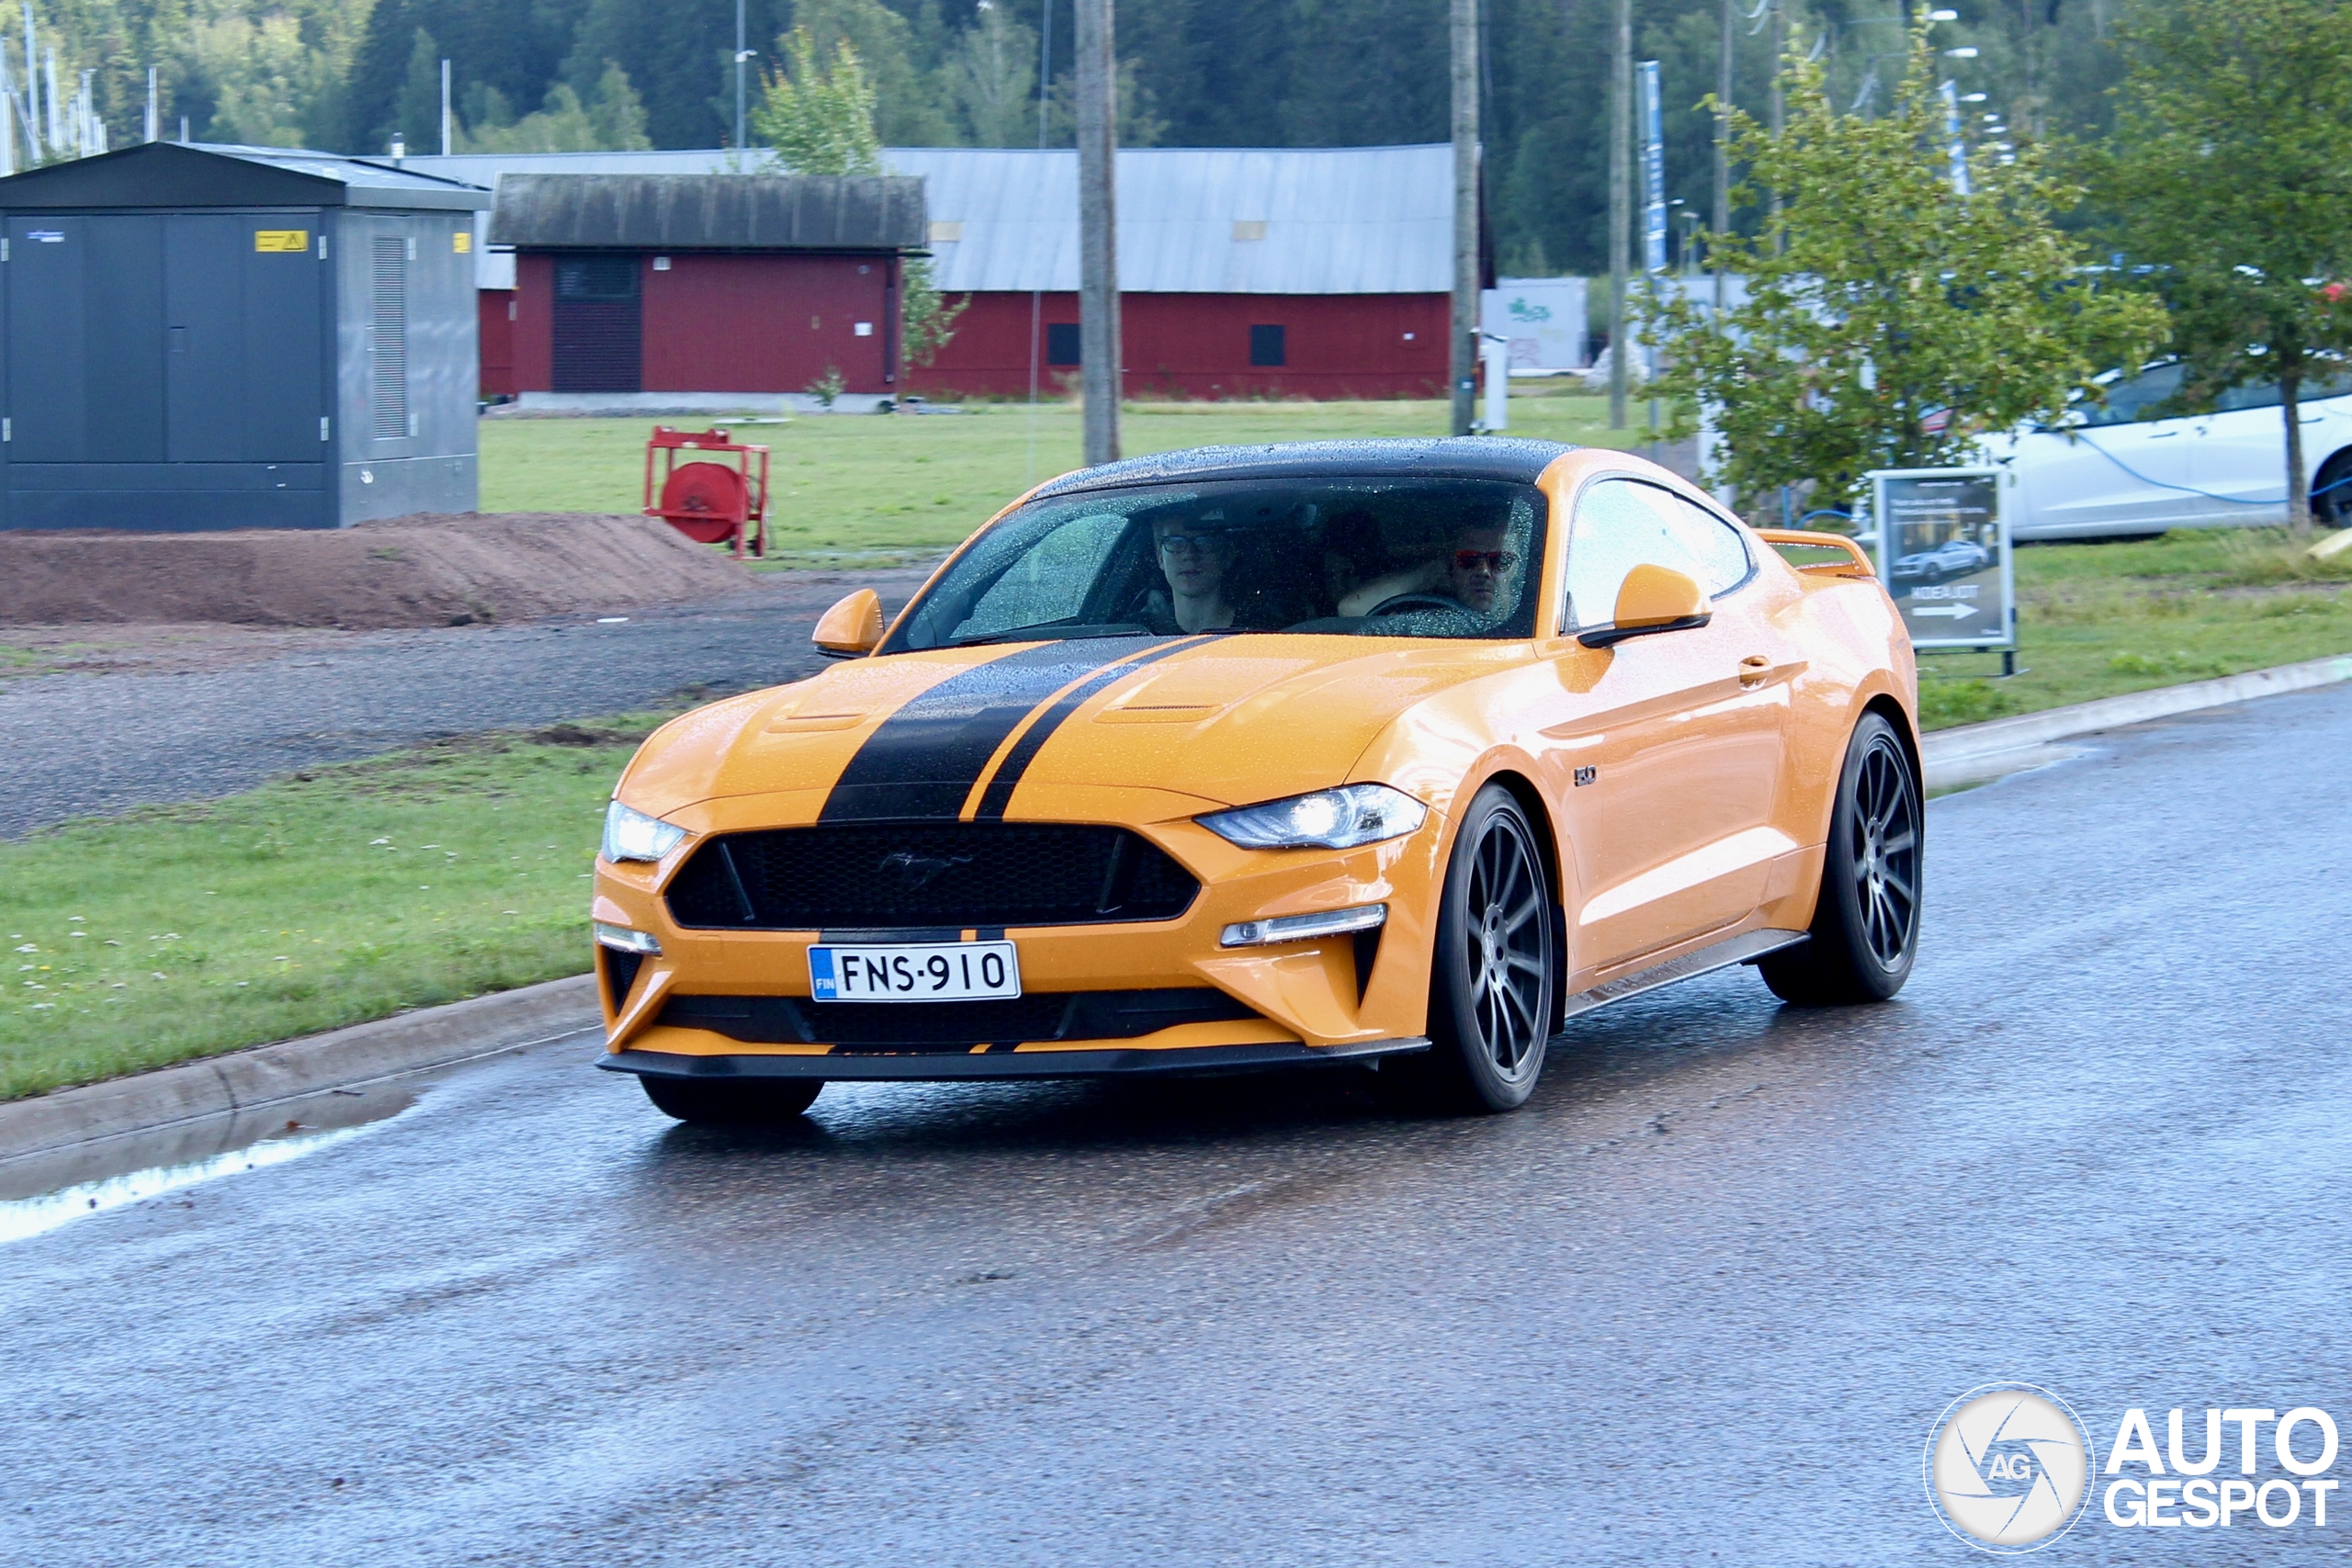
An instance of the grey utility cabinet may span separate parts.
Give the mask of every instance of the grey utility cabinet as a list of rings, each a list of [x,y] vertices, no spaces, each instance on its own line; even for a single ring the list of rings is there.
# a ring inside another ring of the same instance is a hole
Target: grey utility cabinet
[[[471,215],[491,203],[488,190],[380,164],[297,151],[156,142],[0,178],[0,528],[197,530],[262,526],[321,528],[419,512],[476,509],[478,333]]]

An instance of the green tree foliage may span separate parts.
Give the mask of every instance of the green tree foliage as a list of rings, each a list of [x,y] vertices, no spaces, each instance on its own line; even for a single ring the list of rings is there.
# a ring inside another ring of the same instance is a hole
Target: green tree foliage
[[[945,92],[972,146],[1012,147],[1035,145],[1037,135],[1036,87],[1039,38],[1002,7],[992,5],[963,33],[944,66]]]
[[[650,150],[644,105],[623,70],[610,62],[585,98],[564,81],[549,88],[540,110],[517,119],[497,89],[481,85],[468,100],[468,113],[457,134],[458,151],[471,152],[540,152]]]
[[[1757,186],[1779,191],[1784,205],[1755,237],[1711,236],[1718,256],[1748,280],[1749,300],[1717,318],[1691,299],[1660,300],[1645,312],[1671,365],[1656,391],[1711,411],[1724,446],[1723,477],[1743,495],[1812,479],[1825,497],[1849,497],[1870,468],[1938,466],[1964,460],[1981,434],[2057,416],[2107,368],[2138,362],[2164,334],[2163,310],[2147,296],[2102,287],[2084,268],[2084,248],[2055,227],[2052,214],[2074,207],[2080,196],[2030,150],[2011,164],[1984,164],[1968,197],[1954,194],[1942,137],[1934,49],[1924,30],[1912,34],[1904,72],[1890,83],[1888,112],[1875,118],[1846,114],[1830,99],[1824,70],[1792,49],[1787,130],[1778,137],[1746,114],[1734,117],[1735,148]]]
[[[876,0],[797,0],[794,12],[796,28],[810,35],[819,59],[831,59],[838,47],[846,43],[854,51],[873,94],[875,129],[885,145],[950,145],[958,140],[942,99],[936,76],[917,54],[915,30],[907,18]]]
[[[955,323],[970,305],[970,295],[950,304],[936,288],[929,260],[912,256],[904,263],[901,277],[901,317],[904,357],[910,367],[925,367],[953,339]]]
[[[416,32],[395,107],[391,135],[404,140],[407,152],[417,154],[438,153],[441,108],[440,50],[430,32],[421,28]]]
[[[844,39],[836,40],[829,54],[820,58],[814,36],[803,27],[777,41],[785,65],[763,75],[761,102],[751,113],[752,130],[787,172],[810,175],[863,175],[881,172],[880,142],[874,125],[876,96],[854,48]]]
[[[2352,165],[2345,146],[2352,123],[2352,6],[2340,0],[2176,0],[2142,11],[2126,37],[2130,66],[2115,141],[2092,165],[2121,250],[2171,309],[2174,348],[2188,367],[2179,410],[2211,407],[2220,392],[2253,382],[2276,382],[2281,389],[2286,479],[2292,522],[2307,527],[2311,513],[2298,402],[2307,382],[2343,374],[2342,354],[2352,349],[2352,303],[2339,286],[2352,279]]]

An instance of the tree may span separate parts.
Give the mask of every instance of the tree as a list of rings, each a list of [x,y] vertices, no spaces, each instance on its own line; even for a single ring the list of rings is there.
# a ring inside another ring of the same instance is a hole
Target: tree
[[[861,175],[881,173],[880,143],[874,126],[876,97],[855,50],[845,39],[836,43],[829,61],[820,62],[815,38],[803,27],[777,40],[785,69],[763,73],[762,100],[751,114],[752,129],[789,173],[813,175]]]
[[[2123,254],[2172,313],[2172,346],[2188,368],[2181,395],[2163,414],[2211,408],[2220,393],[2250,383],[2276,383],[2280,389],[2289,517],[2298,529],[2310,525],[2311,500],[2298,403],[2306,383],[2342,374],[2341,355],[2352,347],[2352,306],[2334,285],[2352,276],[2352,172],[2344,146],[2352,120],[2352,6],[2340,0],[2176,0],[2142,13],[2125,35],[2131,70],[2120,94],[2117,142],[2093,160],[2094,178]]]
[[[610,62],[584,100],[568,83],[560,82],[548,90],[541,110],[516,120],[495,88],[481,87],[468,96],[469,115],[457,138],[460,151],[474,152],[536,152],[649,150],[644,107],[624,71]]]
[[[808,32],[820,59],[829,58],[844,42],[853,50],[875,95],[874,118],[877,136],[885,145],[949,145],[958,140],[941,98],[939,77],[918,64],[913,28],[906,18],[876,0],[797,0],[793,11],[796,28]]]
[[[901,277],[901,316],[905,362],[910,367],[924,367],[953,339],[955,323],[971,304],[969,294],[950,305],[936,288],[929,260],[912,256],[904,263]]]
[[[416,32],[400,94],[395,101],[394,134],[404,138],[407,152],[415,154],[438,153],[441,102],[440,52],[432,34],[421,27]]]
[[[1736,200],[1753,208],[1759,187],[1779,192],[1782,205],[1755,236],[1702,235],[1711,256],[1748,279],[1748,299],[1715,319],[1694,299],[1646,302],[1644,314],[1671,360],[1655,389],[1677,400],[1685,434],[1696,405],[1707,406],[1724,447],[1721,476],[1743,495],[1812,479],[1826,497],[1850,497],[1870,468],[1941,466],[1966,460],[1982,434],[2059,416],[2101,370],[2139,362],[2165,331],[2161,306],[2144,295],[2104,286],[2086,269],[2082,246],[2052,225],[2052,212],[2074,208],[2080,196],[2029,148],[2011,164],[1980,164],[1969,196],[1954,193],[1935,88],[1936,58],[1924,28],[1915,31],[1890,112],[1873,119],[1840,113],[1826,91],[1823,71],[1792,44],[1786,132],[1776,136],[1744,112],[1733,115],[1734,156],[1751,172]]]
[[[961,113],[973,145],[987,147],[1034,146],[1037,138],[1036,75],[1038,37],[1001,6],[992,5],[979,12],[978,21],[961,36],[944,69],[949,96]]]

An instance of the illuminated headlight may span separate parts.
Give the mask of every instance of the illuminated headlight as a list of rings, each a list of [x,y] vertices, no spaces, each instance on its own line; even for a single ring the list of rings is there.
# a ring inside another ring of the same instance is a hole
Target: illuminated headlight
[[[602,945],[623,952],[650,956],[660,956],[662,952],[657,939],[650,933],[598,922],[592,922],[596,942]]]
[[[1317,847],[1344,850],[1397,837],[1418,830],[1427,817],[1424,804],[1384,784],[1358,784],[1207,815],[1196,819],[1204,826],[1237,846],[1258,849]]]
[[[1374,929],[1384,924],[1387,907],[1384,904],[1235,923],[1223,928],[1219,945],[1229,948],[1292,942]]]
[[[608,807],[602,841],[602,854],[609,862],[658,862],[685,839],[685,829],[639,812],[614,799]]]

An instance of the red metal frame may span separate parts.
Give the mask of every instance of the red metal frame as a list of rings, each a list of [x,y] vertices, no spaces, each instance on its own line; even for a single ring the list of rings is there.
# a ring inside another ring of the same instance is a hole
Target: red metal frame
[[[736,558],[742,558],[747,540],[755,558],[763,558],[769,489],[769,446],[733,442],[729,430],[716,427],[703,432],[683,432],[666,425],[656,425],[647,446],[643,509],[646,515],[661,518],[702,543],[731,543]],[[736,493],[714,495],[709,481],[714,476],[694,474],[697,468],[715,468],[735,477]],[[733,468],[697,457],[681,466],[676,456],[682,451],[736,458]],[[656,475],[656,453],[662,454],[658,488]],[[751,461],[757,455],[756,473]]]

